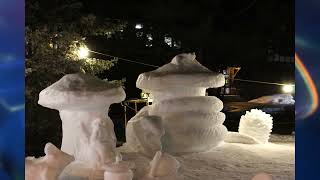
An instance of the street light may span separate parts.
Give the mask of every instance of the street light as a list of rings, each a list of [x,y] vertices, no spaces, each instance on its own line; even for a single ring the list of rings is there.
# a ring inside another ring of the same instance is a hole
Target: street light
[[[284,93],[293,93],[295,89],[295,86],[291,84],[287,84],[289,85],[283,85],[282,90]]]
[[[87,48],[88,47],[84,45],[84,46],[79,47],[78,51],[77,49],[77,54],[80,59],[83,59],[88,57],[89,55],[89,51],[91,51]]]
[[[143,27],[143,25],[139,23],[138,23],[135,25],[135,29],[142,29]]]

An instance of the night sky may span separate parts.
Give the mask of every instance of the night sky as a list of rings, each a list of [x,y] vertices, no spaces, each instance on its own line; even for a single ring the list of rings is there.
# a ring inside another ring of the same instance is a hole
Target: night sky
[[[294,51],[294,3],[290,0],[284,0],[280,1],[274,0],[265,1],[249,0],[244,0],[240,1],[236,0],[225,1],[221,0],[214,1],[210,0],[190,1],[179,0],[171,1],[156,0],[154,1],[121,1],[79,0],[77,1],[82,2],[84,6],[81,10],[82,15],[92,13],[101,18],[106,17],[127,20],[133,22],[150,23],[160,33],[167,33],[182,41],[184,48],[192,51],[196,51],[197,55],[202,62],[206,64],[228,63],[239,64],[247,62],[253,63],[265,59],[266,47],[270,39],[275,49],[283,55],[292,55]],[[47,16],[50,16],[50,10],[63,1],[59,0],[54,0],[50,1],[41,1],[40,6],[43,12],[47,12]],[[62,11],[53,15],[63,18],[67,14],[72,14],[72,11]],[[174,54],[163,54],[164,59]]]
[[[282,83],[292,83],[294,80],[294,63],[277,63],[271,64],[267,62],[267,47],[271,45],[275,52],[283,56],[293,56],[294,52],[294,6],[293,2],[289,0],[279,1],[275,0],[265,1],[246,0],[242,1],[211,1],[207,0],[195,1],[141,1],[137,2],[131,1],[114,1],[102,3],[101,1],[93,0],[91,1],[84,1],[85,6],[83,12],[88,13],[93,13],[101,17],[106,17],[117,18],[127,20],[133,24],[137,22],[145,24],[151,24],[157,33],[169,34],[182,42],[182,48],[179,50],[170,50],[162,51],[155,48],[151,48],[139,49],[136,45],[129,42],[118,44],[114,42],[93,42],[92,44],[102,44],[97,51],[160,66],[169,62],[174,55],[183,52],[195,52],[197,56],[197,60],[205,66],[213,70],[219,70],[220,67],[234,65],[243,67],[238,74],[238,78]],[[127,78],[126,86],[128,97],[138,97],[140,91],[135,88],[135,81],[140,73],[154,69],[152,68],[120,61],[110,72],[105,75],[109,78],[115,79],[123,77]],[[281,93],[281,88],[276,86],[242,83],[244,89],[248,89],[248,92],[243,92],[245,96],[253,95],[248,99],[271,94]]]

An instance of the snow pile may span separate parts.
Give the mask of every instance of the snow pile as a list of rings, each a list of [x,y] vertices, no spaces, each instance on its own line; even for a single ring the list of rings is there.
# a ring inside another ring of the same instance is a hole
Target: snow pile
[[[47,143],[45,147],[45,154],[47,155],[41,158],[27,157],[25,163],[25,179],[28,180],[56,180],[62,171],[70,162],[74,161],[74,157],[67,154],[61,151],[51,143]]]
[[[259,141],[252,137],[244,134],[241,134],[237,132],[228,132],[228,133],[225,138],[224,141],[230,143],[234,143],[251,144],[258,144],[259,142]]]
[[[276,95],[267,96],[263,96],[259,98],[248,101],[254,103],[271,104],[289,104],[287,105],[295,104],[295,101],[292,95],[290,94],[274,94]]]
[[[239,127],[239,133],[245,135],[255,138],[258,142],[263,143],[268,143],[269,138],[272,131],[273,122],[272,117],[268,114],[260,110],[256,109],[251,109],[251,112],[247,111],[246,114],[241,116]]]
[[[222,101],[215,97],[211,97],[205,96],[205,90],[210,87],[219,87],[224,85],[225,80],[223,75],[211,71],[196,61],[194,54],[180,54],[173,58],[171,62],[153,71],[141,74],[136,83],[137,87],[151,93],[153,97],[153,104],[144,108],[134,117],[128,123],[126,133],[126,137],[127,141],[126,145],[135,151],[138,151],[151,156],[159,150],[173,154],[180,154],[206,151],[218,145],[224,138],[227,133],[227,129],[223,124],[225,116],[221,111],[223,107]]]

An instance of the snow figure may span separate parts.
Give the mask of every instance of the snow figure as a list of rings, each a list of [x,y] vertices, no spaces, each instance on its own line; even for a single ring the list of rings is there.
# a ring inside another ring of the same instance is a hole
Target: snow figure
[[[180,163],[172,156],[166,153],[164,153],[160,151],[157,151],[153,159],[150,163],[150,168],[148,173],[147,173],[143,179],[144,180],[183,180],[183,179],[178,173],[178,171],[180,167]]]
[[[211,71],[196,61],[195,54],[179,54],[173,58],[171,62],[153,71],[140,74],[136,83],[137,87],[151,93],[153,100],[153,105],[145,107],[134,117],[128,122],[126,134],[127,143],[126,145],[134,150],[138,151],[150,156],[160,149],[171,154],[180,154],[206,151],[216,146],[223,140],[227,130],[223,124],[225,116],[221,111],[223,107],[222,101],[215,97],[211,96],[205,96],[205,92],[207,88],[215,88],[223,86],[225,82],[224,75]]]
[[[106,82],[93,76],[79,73],[80,74],[70,74],[66,75],[58,81],[39,93],[39,104],[46,107],[59,110],[60,115],[62,122],[63,137],[61,150],[75,157],[75,161],[69,164],[63,171],[59,177],[60,180],[73,179],[83,179],[95,177],[103,179],[103,165],[114,162],[116,155],[115,149],[116,147],[116,137],[114,131],[114,126],[112,121],[107,114],[109,107],[112,103],[119,103],[125,99],[125,94],[123,88],[117,85]]]
[[[104,180],[132,180],[133,178],[133,173],[131,169],[132,167],[133,169],[133,165],[127,162],[120,161],[122,160],[118,158],[117,158],[116,162],[111,164],[105,165],[104,170],[105,168],[104,176]]]
[[[47,155],[41,158],[27,157],[25,163],[25,179],[28,180],[56,180],[59,175],[62,171],[70,162],[74,161],[74,157],[69,155],[68,154],[61,151],[51,143],[47,143],[45,147],[45,154]]]
[[[251,109],[251,112],[247,111],[246,114],[241,116],[239,127],[239,133],[243,135],[246,135],[252,137],[257,140],[260,144],[268,143],[269,138],[272,131],[273,121],[271,116],[260,110],[256,109]]]

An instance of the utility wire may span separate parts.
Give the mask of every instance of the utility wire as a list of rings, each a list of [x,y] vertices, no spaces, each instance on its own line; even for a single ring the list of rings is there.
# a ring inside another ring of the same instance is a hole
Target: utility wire
[[[90,50],[90,52],[94,52],[92,53],[103,55],[109,57],[117,58],[117,59],[129,62],[143,65],[153,67],[161,67],[156,65],[145,63],[144,63],[137,61],[128,59],[115,56],[103,53],[102,53],[95,51]],[[234,80],[246,82],[258,83],[263,84],[275,85],[282,86],[286,85],[287,84],[280,83],[268,82],[252,80],[239,79],[235,78]]]
[[[158,66],[150,64],[140,62],[131,60],[130,59],[122,58],[116,56],[110,55],[103,53],[98,52],[90,50],[90,52],[91,52],[102,55],[110,57],[117,58],[117,59],[129,62],[143,65],[153,67],[161,67],[159,66]]]
[[[254,0],[250,2],[248,6],[241,10],[240,11],[240,12],[233,16],[239,16],[243,14],[256,4],[257,0]]]
[[[269,82],[259,81],[251,80],[239,79],[235,78],[234,80],[248,82],[257,83],[268,84],[272,85],[276,85],[283,86],[288,84],[278,83]]]

